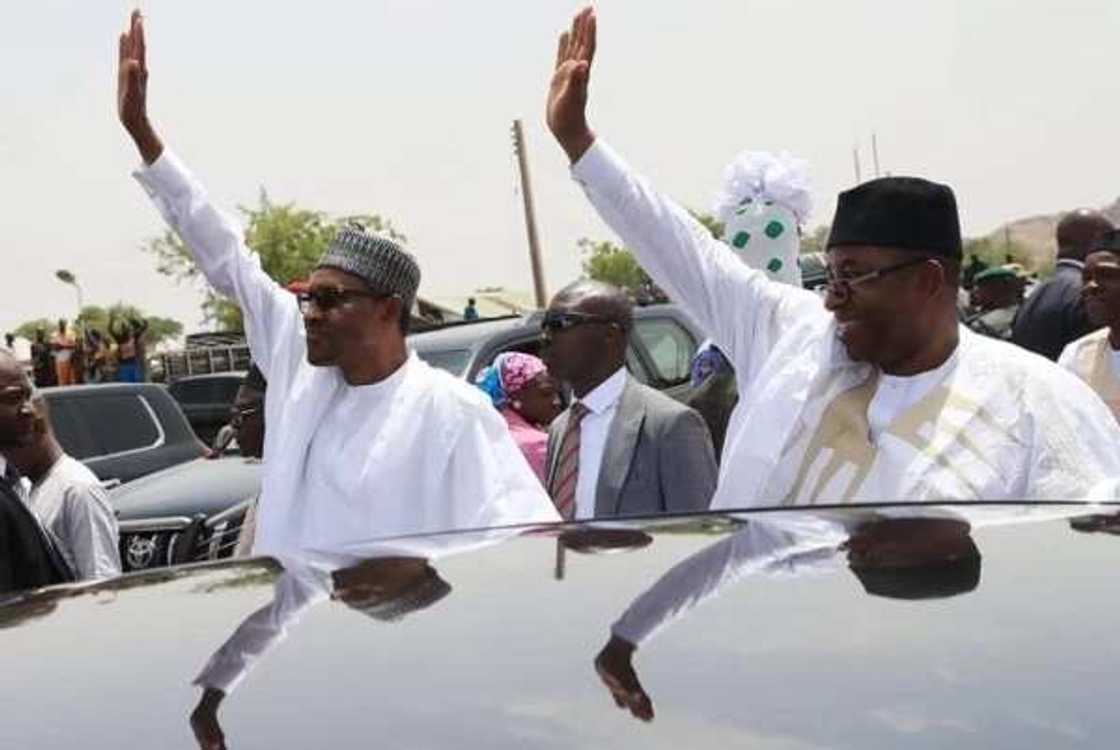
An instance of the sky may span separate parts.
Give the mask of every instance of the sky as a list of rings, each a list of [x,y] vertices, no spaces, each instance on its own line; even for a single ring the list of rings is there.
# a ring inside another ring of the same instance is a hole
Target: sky
[[[1011,218],[1115,201],[1120,80],[1114,70],[1120,3],[1108,0],[692,0],[688,3],[606,0],[598,3],[599,49],[593,73],[590,113],[594,129],[662,190],[695,209],[710,206],[724,165],[742,149],[787,150],[810,161],[816,205],[810,226],[829,222],[837,192],[854,185],[853,147],[861,149],[864,179],[872,175],[871,133],[876,133],[882,171],[944,180],[956,189],[965,234],[985,234]],[[272,199],[338,214],[379,212],[405,233],[424,270],[421,295],[464,295],[484,285],[531,289],[525,230],[509,130],[515,117],[524,120],[548,289],[554,291],[579,275],[579,238],[612,238],[569,176],[565,158],[543,125],[544,100],[558,35],[581,4],[558,0],[360,0],[142,0],[149,40],[149,111],[159,131],[223,207],[254,204],[262,187]],[[125,301],[199,331],[201,288],[161,278],[141,244],[163,230],[162,220],[130,173],[139,159],[115,117],[115,46],[132,4],[123,0],[0,0],[5,20],[0,32],[0,231],[6,293],[0,330],[29,319],[73,315],[76,291],[53,276],[62,267],[78,276],[87,305]]]

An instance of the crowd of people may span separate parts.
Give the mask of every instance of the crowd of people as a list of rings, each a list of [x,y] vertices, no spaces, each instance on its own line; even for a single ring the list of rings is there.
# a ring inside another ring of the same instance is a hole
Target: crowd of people
[[[142,318],[132,317],[123,320],[112,314],[104,332],[97,327],[83,324],[72,325],[65,319],[60,319],[55,330],[49,336],[45,328],[37,328],[30,346],[30,358],[34,383],[39,388],[110,382],[142,382],[146,380],[146,337],[148,322]],[[8,350],[15,350],[16,334],[6,333],[5,342]]]

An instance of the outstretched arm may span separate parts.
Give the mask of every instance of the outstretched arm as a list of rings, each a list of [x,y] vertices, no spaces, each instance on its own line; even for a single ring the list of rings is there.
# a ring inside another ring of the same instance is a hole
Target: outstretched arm
[[[771,282],[764,274],[746,267],[730,249],[676,203],[658,192],[645,180],[634,174],[623,160],[598,139],[588,123],[586,112],[591,69],[597,44],[597,29],[594,11],[588,7],[576,16],[571,28],[561,35],[546,110],[548,126],[572,162],[572,172],[600,216],[634,253],[638,261],[658,285],[691,314],[740,369],[741,383],[752,364],[760,363],[769,348],[799,317],[825,314],[819,298],[808,292]]]
[[[170,150],[166,149],[150,123],[146,103],[148,76],[143,20],[137,11],[131,15],[129,30],[120,37],[117,105],[121,122],[134,141],[146,165],[135,173],[168,223],[181,238],[210,284],[219,292],[233,299],[241,309],[252,356],[270,382],[284,383],[276,378],[302,361],[305,349],[302,320],[294,297],[275,283],[261,268],[259,259],[250,254],[244,243],[244,232],[236,221],[212,205],[204,189]]]

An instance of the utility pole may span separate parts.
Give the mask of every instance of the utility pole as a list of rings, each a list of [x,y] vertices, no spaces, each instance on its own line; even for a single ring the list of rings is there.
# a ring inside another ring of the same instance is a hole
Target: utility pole
[[[876,179],[880,177],[880,164],[877,143],[877,136],[873,131],[871,137],[873,156],[874,174]]]
[[[519,166],[521,187],[529,246],[531,267],[532,271],[536,304],[539,310],[547,306],[547,292],[544,280],[534,206],[532,196],[528,164],[521,119],[513,121],[512,135]]]

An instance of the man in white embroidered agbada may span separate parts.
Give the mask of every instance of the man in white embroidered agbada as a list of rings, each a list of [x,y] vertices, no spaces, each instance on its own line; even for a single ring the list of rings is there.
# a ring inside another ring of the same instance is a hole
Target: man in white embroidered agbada
[[[1120,473],[1120,431],[1099,399],[1080,381],[1040,358],[1010,345],[976,336],[959,324],[955,311],[962,247],[954,194],[948,187],[917,178],[883,178],[841,193],[828,244],[829,283],[826,297],[776,283],[746,265],[684,210],[637,176],[589,127],[586,114],[590,70],[596,46],[596,15],[587,7],[561,37],[547,105],[547,123],[571,161],[572,173],[601,217],[633,252],[654,281],[692,314],[734,365],[741,397],[726,438],[713,509],[759,505],[898,500],[1085,498],[1111,492]]]
[[[414,259],[393,241],[356,228],[341,230],[311,275],[309,290],[296,298],[268,277],[244,244],[242,230],[232,219],[212,206],[202,187],[162,142],[149,121],[146,106],[147,71],[143,22],[135,11],[128,31],[120,36],[118,115],[145,163],[135,174],[171,227],[180,235],[212,287],[239,303],[252,356],[268,382],[263,476],[254,553],[272,554],[311,547],[323,549],[389,535],[559,520],[554,508],[496,412],[477,389],[427,365],[406,348],[405,336],[421,273]]]

